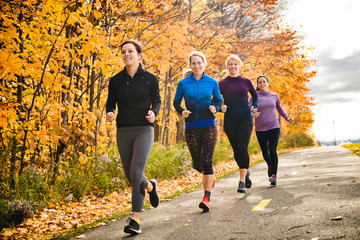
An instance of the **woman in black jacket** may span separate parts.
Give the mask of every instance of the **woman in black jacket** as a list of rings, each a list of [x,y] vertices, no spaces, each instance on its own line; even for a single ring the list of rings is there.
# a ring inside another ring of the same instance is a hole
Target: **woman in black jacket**
[[[157,184],[155,179],[148,181],[144,175],[145,167],[153,145],[154,137],[153,123],[160,110],[161,102],[159,94],[159,86],[156,76],[142,68],[140,61],[142,57],[142,50],[140,46],[136,41],[129,40],[121,44],[122,56],[125,67],[122,71],[112,77],[109,83],[107,104],[106,102],[107,121],[113,121],[115,117],[115,110],[117,104],[118,112],[116,119],[117,131],[117,142],[118,148],[125,174],[132,187],[132,217],[128,219],[128,224],[124,229],[125,233],[136,234],[141,233],[139,222],[140,216],[144,202],[146,189],[149,194],[151,205],[156,208],[159,204],[159,197],[156,191]]]

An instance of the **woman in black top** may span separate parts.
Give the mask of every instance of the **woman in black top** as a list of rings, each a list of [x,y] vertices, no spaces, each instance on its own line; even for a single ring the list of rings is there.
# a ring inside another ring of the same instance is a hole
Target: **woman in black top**
[[[107,105],[106,103],[107,121],[113,121],[115,117],[115,110],[117,104],[118,112],[116,119],[117,131],[117,142],[118,148],[125,174],[132,187],[132,217],[128,219],[128,224],[124,229],[125,233],[136,234],[141,233],[139,222],[140,215],[144,203],[145,195],[145,188],[149,194],[151,205],[156,208],[159,203],[159,197],[156,191],[157,182],[155,179],[148,181],[144,175],[145,167],[153,145],[154,137],[153,123],[160,110],[161,102],[159,94],[159,86],[156,76],[142,68],[140,61],[142,57],[142,50],[139,44],[131,39],[121,44],[122,57],[125,67],[122,71],[112,77],[109,83]]]

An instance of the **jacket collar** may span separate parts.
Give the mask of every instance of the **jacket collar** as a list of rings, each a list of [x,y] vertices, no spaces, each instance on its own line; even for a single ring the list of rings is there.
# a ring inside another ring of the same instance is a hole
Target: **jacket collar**
[[[139,74],[145,71],[142,67],[141,63],[140,62],[137,70],[137,71],[134,76],[134,77]],[[129,77],[131,76],[127,73],[126,68],[126,66],[125,66],[122,72],[124,72],[122,73]]]
[[[202,80],[206,75],[204,71],[202,77],[198,80],[197,80],[193,74],[192,72],[189,76],[192,80],[197,81],[199,81]]]

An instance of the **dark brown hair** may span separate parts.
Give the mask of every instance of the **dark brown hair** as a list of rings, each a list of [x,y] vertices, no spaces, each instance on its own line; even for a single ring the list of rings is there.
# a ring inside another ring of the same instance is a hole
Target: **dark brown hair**
[[[269,80],[267,76],[265,75],[261,75],[257,77],[256,83],[258,84],[258,82],[259,78],[264,77],[267,81],[269,84]],[[257,91],[260,90],[258,86],[256,88]]]
[[[135,40],[130,40],[132,39],[128,40],[127,40],[123,42],[120,46],[121,51],[122,49],[125,44],[129,44],[129,43],[134,45],[137,52],[138,53],[142,53],[142,48],[140,43]]]

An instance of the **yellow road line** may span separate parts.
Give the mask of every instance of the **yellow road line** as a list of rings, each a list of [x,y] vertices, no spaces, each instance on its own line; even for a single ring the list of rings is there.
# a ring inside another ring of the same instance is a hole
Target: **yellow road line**
[[[265,199],[261,201],[257,206],[252,209],[252,211],[261,211],[270,203],[272,199]]]

